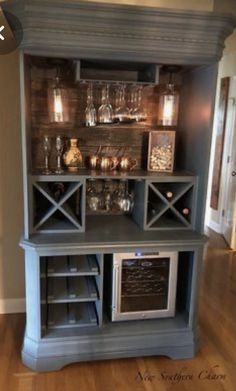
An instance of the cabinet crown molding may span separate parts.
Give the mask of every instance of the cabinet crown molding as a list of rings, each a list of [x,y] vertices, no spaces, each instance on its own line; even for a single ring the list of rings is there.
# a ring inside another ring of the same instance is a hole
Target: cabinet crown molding
[[[3,10],[8,11],[16,15],[21,22],[23,29],[23,39],[20,46],[25,53],[42,55],[74,57],[78,58],[134,61],[154,63],[208,64],[217,61],[221,58],[225,40],[233,31],[236,25],[236,20],[231,14],[221,14],[213,12],[200,12],[127,5],[109,4],[70,0],[14,0],[2,3]]]

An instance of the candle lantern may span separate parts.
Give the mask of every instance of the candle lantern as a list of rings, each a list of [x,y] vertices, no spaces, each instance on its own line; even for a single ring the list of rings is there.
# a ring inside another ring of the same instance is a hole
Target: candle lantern
[[[69,115],[68,94],[66,86],[63,84],[62,80],[59,76],[59,70],[57,69],[56,77],[49,87],[48,92],[49,119],[51,123],[64,123],[69,122]]]
[[[175,86],[172,81],[173,68],[167,67],[163,70],[170,72],[169,81],[164,91],[160,93],[159,98],[158,121],[158,125],[163,126],[177,126],[178,121],[179,101],[179,94],[175,87]],[[177,67],[173,69],[176,70]]]

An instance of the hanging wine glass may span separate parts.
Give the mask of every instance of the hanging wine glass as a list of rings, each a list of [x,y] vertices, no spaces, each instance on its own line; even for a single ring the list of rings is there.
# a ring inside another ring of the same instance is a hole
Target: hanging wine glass
[[[46,175],[47,175],[51,174],[51,170],[49,168],[49,159],[51,152],[51,138],[49,136],[45,135],[43,140],[43,144],[44,162],[45,166],[43,171],[42,173]]]
[[[113,194],[113,205],[115,210],[117,211],[121,211],[120,204],[121,204],[122,196],[122,185],[121,181],[118,181],[116,188]]]
[[[124,85],[123,85],[119,87],[119,93],[118,106],[115,113],[115,118],[120,122],[129,122],[130,118],[129,111],[129,109],[126,104],[125,94],[126,90],[126,86]]]
[[[136,95],[135,100],[136,106],[134,110],[133,111],[133,118],[138,122],[146,120],[147,114],[143,107],[142,102],[142,87],[138,87],[136,91]]]
[[[110,102],[109,91],[109,86],[108,84],[102,88],[102,103],[98,110],[98,117],[99,123],[112,123],[113,121],[113,111],[112,106]]]
[[[129,117],[131,121],[136,119],[135,118],[134,113],[137,107],[137,88],[138,87],[134,86],[131,88],[130,95],[130,104],[129,113]]]
[[[111,192],[110,187],[110,181],[109,179],[105,179],[104,182],[103,191],[102,189],[103,199],[103,207],[106,212],[110,212],[112,208],[113,204]]]
[[[95,179],[90,179],[89,182],[87,190],[87,198],[86,196],[87,207],[90,211],[95,212],[101,209],[101,197],[96,188],[95,183],[96,185]]]
[[[92,83],[89,83],[88,89],[87,92],[87,106],[85,112],[85,122],[86,126],[91,126],[89,127],[96,126],[97,118],[96,111],[93,100],[93,88]]]
[[[128,187],[128,180],[124,179],[125,180],[121,180],[121,185],[119,188],[119,189],[116,200],[118,206],[121,211],[128,214],[132,212],[134,204],[134,200],[133,193],[130,193]]]
[[[119,84],[115,90],[115,96],[114,103],[115,103],[113,115],[113,120],[116,121],[114,122],[119,121],[119,119],[117,115],[118,112],[120,108],[120,103],[121,93],[120,86]]]
[[[56,139],[56,151],[57,163],[57,167],[55,171],[56,174],[61,174],[65,171],[62,168],[61,162],[63,151],[64,145],[63,138],[61,136],[57,136]]]

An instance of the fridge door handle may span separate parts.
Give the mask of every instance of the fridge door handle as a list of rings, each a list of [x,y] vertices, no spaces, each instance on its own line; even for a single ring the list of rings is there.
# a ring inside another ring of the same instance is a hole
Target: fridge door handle
[[[112,318],[115,319],[116,319],[116,314],[119,313],[120,313],[120,266],[116,264],[114,264],[113,267],[113,286],[112,309]]]

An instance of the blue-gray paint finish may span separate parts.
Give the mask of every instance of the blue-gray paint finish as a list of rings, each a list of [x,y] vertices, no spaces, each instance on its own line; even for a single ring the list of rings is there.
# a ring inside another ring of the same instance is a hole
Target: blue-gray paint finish
[[[3,9],[13,12],[21,21],[24,31],[24,35],[21,47],[25,52],[41,55],[77,57],[75,58],[105,59],[129,61],[136,61],[148,63],[202,64],[212,63],[220,59],[226,37],[232,33],[236,23],[235,18],[231,15],[224,15],[212,12],[186,11],[116,4],[101,4],[81,1],[49,0],[15,0],[2,3]]]
[[[25,216],[25,238],[20,242],[26,253],[26,290],[27,324],[22,353],[23,362],[33,369],[41,371],[57,369],[72,362],[88,360],[162,354],[174,358],[190,358],[196,354],[198,347],[197,311],[202,257],[203,236],[193,230],[164,232],[142,232],[139,227],[129,220],[121,220],[117,217],[114,231],[114,222],[92,219],[88,222],[88,232],[77,234],[33,235],[29,238],[28,212],[33,206],[28,182],[30,166],[29,136],[30,132],[30,115],[27,111],[27,80],[24,80],[24,67],[26,60],[21,55],[22,131],[24,166]],[[12,12],[21,20],[24,32],[21,48],[23,53],[75,58],[128,61],[135,61],[143,63],[195,65],[214,64],[208,67],[200,67],[187,71],[183,81],[182,101],[178,133],[183,135],[186,147],[181,154],[184,168],[189,167],[199,178],[197,213],[197,223],[198,231],[202,229],[206,189],[211,133],[211,126],[216,80],[216,63],[221,57],[225,39],[233,30],[236,24],[232,16],[206,12],[180,11],[142,7],[59,0],[13,0],[1,4],[4,9]],[[183,316],[162,320],[125,322],[117,324],[109,323],[94,329],[79,330],[76,335],[55,333],[50,337],[41,338],[40,283],[39,265],[41,256],[98,253],[102,254],[123,251],[131,251],[137,248],[149,251],[173,250],[178,251],[194,251],[194,257],[191,280],[189,284],[188,305],[189,309],[188,320]],[[140,174],[141,179],[147,179],[144,174]],[[209,111],[204,111],[205,106]]]
[[[191,269],[189,278],[191,281],[188,294],[187,306],[184,312],[181,312],[172,318],[121,322],[114,323],[101,320],[100,327],[95,327],[80,329],[73,328],[69,329],[53,330],[41,333],[40,300],[40,266],[41,258],[37,250],[30,248],[26,249],[26,272],[27,282],[26,287],[27,309],[27,324],[22,353],[23,362],[29,367],[38,371],[58,370],[63,366],[76,361],[82,361],[111,358],[132,357],[143,355],[166,355],[172,358],[192,358],[198,349],[197,301],[199,286],[199,271],[202,260],[202,244],[193,246],[189,242],[176,247],[177,251],[187,251],[193,253],[193,265]],[[140,246],[141,251],[151,251],[158,252],[166,248],[156,247],[150,250],[147,246]],[[103,246],[97,256],[100,260],[101,274],[103,269]],[[74,254],[73,249],[63,252],[67,255]],[[55,255],[55,251],[51,252],[48,248],[47,255]],[[78,246],[77,254],[81,254]],[[114,253],[115,249],[110,251]],[[171,248],[167,245],[167,249]]]

